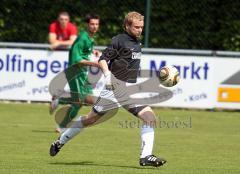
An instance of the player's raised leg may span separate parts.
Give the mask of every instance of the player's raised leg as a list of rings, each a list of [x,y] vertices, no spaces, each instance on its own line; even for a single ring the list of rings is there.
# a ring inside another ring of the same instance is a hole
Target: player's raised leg
[[[76,121],[72,122],[71,126],[64,131],[57,140],[52,143],[50,149],[50,156],[55,156],[66,143],[78,134],[83,131],[84,128],[89,126],[93,124],[101,118],[101,116],[96,113],[97,112],[92,111],[87,115],[89,116],[80,116]]]

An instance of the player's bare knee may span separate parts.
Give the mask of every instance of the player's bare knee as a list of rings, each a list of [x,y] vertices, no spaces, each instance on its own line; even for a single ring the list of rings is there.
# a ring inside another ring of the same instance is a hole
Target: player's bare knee
[[[156,124],[156,118],[154,113],[150,107],[148,107],[150,106],[146,107],[138,113],[138,117],[143,121],[145,125],[151,125],[149,126],[154,127]]]
[[[87,117],[85,117],[84,122],[84,126],[90,126],[97,122],[97,121],[100,117],[101,116],[97,116],[99,115],[93,111],[91,111],[90,114],[89,113]]]
[[[88,126],[93,124],[98,120],[95,118],[90,118],[87,120]]]
[[[83,121],[85,122],[83,122],[85,127],[90,126],[96,122],[97,120],[94,118],[87,118]]]

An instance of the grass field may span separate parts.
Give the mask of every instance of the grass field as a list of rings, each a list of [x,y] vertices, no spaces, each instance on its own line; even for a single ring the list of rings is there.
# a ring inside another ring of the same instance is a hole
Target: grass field
[[[147,167],[143,168],[138,165],[138,161],[140,148],[140,137],[137,120],[125,111],[121,109],[115,117],[102,124],[87,129],[67,144],[55,158],[49,156],[49,147],[52,141],[58,136],[54,131],[54,123],[53,118],[48,113],[48,106],[44,104],[8,104],[0,103],[0,123],[1,127],[0,144],[0,174],[26,174],[31,173],[38,174],[44,174],[49,173],[54,174],[93,173],[99,174],[103,173],[120,174],[126,173],[177,174],[227,174],[232,173],[236,174],[240,173],[240,112],[221,112],[157,109],[155,111],[161,122],[155,130],[155,143],[154,154],[162,156],[169,161],[165,166],[158,168]],[[82,109],[82,113],[87,113],[90,108],[86,107]]]

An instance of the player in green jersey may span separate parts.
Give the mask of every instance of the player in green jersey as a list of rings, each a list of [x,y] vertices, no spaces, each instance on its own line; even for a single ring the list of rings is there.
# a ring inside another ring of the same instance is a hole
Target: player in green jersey
[[[72,79],[67,78],[71,93],[71,98],[58,98],[57,96],[53,96],[52,100],[50,104],[50,115],[57,109],[58,104],[71,104],[64,118],[60,124],[60,129],[56,129],[60,132],[66,127],[66,125],[74,119],[82,105],[82,103],[90,104],[94,104],[94,99],[92,96],[92,86],[89,84],[88,79],[87,66],[93,66],[98,67],[98,61],[90,61],[90,56],[93,52],[97,57],[100,52],[96,50],[93,50],[94,42],[94,36],[99,28],[99,23],[100,19],[98,15],[92,14],[87,14],[85,20],[87,24],[87,30],[82,30],[73,44],[69,52],[68,68],[76,64],[80,65],[81,67],[77,73],[73,72],[77,75]]]

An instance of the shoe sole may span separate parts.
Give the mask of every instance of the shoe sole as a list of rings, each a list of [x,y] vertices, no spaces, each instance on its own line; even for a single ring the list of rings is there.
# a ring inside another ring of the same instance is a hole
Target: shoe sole
[[[148,166],[159,167],[164,165],[167,161],[161,161],[163,162],[155,165],[151,163],[140,163],[140,166],[147,167]]]

